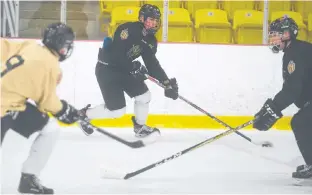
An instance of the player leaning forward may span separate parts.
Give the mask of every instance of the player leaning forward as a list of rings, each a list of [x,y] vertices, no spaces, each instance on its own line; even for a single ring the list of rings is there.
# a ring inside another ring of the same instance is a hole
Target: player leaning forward
[[[134,132],[137,137],[141,138],[160,132],[157,128],[150,127],[146,125],[148,115],[149,105],[151,98],[151,94],[147,86],[144,82],[145,78],[144,73],[148,73],[164,84],[167,88],[165,90],[165,96],[176,100],[178,97],[178,86],[175,78],[169,79],[156,57],[157,47],[157,41],[155,35],[160,26],[161,13],[158,7],[148,4],[144,4],[139,11],[139,22],[128,22],[121,25],[115,31],[113,40],[108,41],[104,41],[103,48],[99,48],[98,60],[95,72],[98,83],[105,103],[92,108],[86,107],[85,111],[86,115],[89,119],[100,118],[118,118],[125,114],[126,106],[124,91],[132,98],[134,98],[134,116],[132,119],[134,126]],[[133,60],[141,56],[144,62],[145,66],[138,61]],[[84,128],[83,124],[80,128]]]
[[[45,166],[51,154],[59,134],[59,127],[55,118],[49,118],[46,112],[52,113],[58,120],[68,124],[77,122],[79,112],[65,101],[59,99],[56,93],[56,88],[61,79],[61,71],[59,63],[69,57],[73,48],[74,34],[71,28],[61,23],[55,23],[48,26],[45,30],[43,35],[42,46],[33,41],[16,42],[1,38],[1,146],[6,132],[10,129],[27,138],[35,132],[39,132],[31,147],[28,157],[24,163],[22,168],[22,172],[18,189],[19,193],[42,194],[53,194],[53,190],[42,185],[38,179],[38,176]],[[33,100],[35,105],[26,100]]]
[[[298,146],[306,164],[298,166],[296,171],[291,175],[295,178],[312,178],[312,44],[302,41],[296,39],[298,32],[298,27],[294,20],[288,17],[285,17],[274,20],[270,25],[269,32],[269,40],[272,51],[277,54],[282,49],[284,53],[283,60],[283,77],[284,81],[282,89],[273,99],[268,99],[262,108],[256,115],[260,120],[254,124],[254,128],[265,131],[272,127],[278,119],[279,119],[283,116],[281,112],[283,110],[294,103],[300,110],[294,115],[291,121],[291,127],[295,136]]]

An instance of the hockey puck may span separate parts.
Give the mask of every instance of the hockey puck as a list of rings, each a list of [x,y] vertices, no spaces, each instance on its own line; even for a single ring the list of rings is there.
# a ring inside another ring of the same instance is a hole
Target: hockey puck
[[[262,147],[273,147],[273,144],[269,142],[266,142],[262,144]]]

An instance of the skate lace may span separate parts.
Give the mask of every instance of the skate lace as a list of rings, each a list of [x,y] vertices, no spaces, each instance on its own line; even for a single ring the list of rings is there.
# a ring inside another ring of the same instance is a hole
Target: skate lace
[[[143,132],[143,131],[152,132],[154,128],[150,127],[146,125],[142,125],[139,129],[138,127],[138,130],[135,132],[139,134]]]
[[[304,165],[304,168],[302,170],[304,173],[305,171],[311,173],[312,171],[312,165]]]
[[[42,184],[41,183],[40,179],[35,176],[33,178],[34,185],[35,184],[41,189],[43,189],[44,188]]]

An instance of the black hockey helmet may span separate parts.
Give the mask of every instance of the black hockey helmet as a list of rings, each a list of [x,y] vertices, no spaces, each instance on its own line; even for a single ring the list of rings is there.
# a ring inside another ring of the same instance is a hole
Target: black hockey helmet
[[[278,53],[281,49],[281,43],[288,43],[286,42],[290,40],[297,39],[296,38],[298,34],[298,26],[295,21],[291,18],[287,16],[285,16],[275,20],[270,24],[269,29],[269,44],[271,49],[274,53]]]
[[[59,61],[63,61],[71,55],[74,45],[73,41],[74,43],[75,36],[73,31],[72,28],[63,23],[59,22],[50,24],[45,30],[44,29],[42,43],[48,48],[54,52],[55,52],[60,56]]]
[[[139,21],[143,23],[146,30],[148,34],[155,34],[159,29],[161,25],[161,14],[160,10],[157,6],[149,4],[145,4],[140,8],[139,13]],[[148,18],[152,19],[154,22],[149,21]]]

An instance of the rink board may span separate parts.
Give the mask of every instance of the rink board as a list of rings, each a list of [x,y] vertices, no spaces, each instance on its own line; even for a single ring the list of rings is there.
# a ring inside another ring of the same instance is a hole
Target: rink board
[[[273,98],[281,89],[283,85],[282,70],[282,53],[274,54],[265,46],[254,46],[206,44],[196,44],[160,43],[157,49],[157,57],[169,77],[175,77],[179,85],[179,94],[185,98],[233,127],[240,125],[252,119],[255,113],[259,111],[268,98]],[[95,67],[97,63],[98,51],[103,41],[76,41],[72,57],[61,63],[63,77],[57,89],[58,96],[79,109],[89,104],[93,107],[103,104],[103,98],[95,76]],[[148,125],[161,128],[194,129],[223,129],[226,128],[182,100],[174,100],[164,97],[163,89],[147,79],[146,83],[152,95],[149,107]],[[134,100],[126,96],[126,115],[118,119],[101,119],[93,120],[92,123],[101,127],[133,127],[130,117],[133,115]],[[299,109],[292,105],[282,111],[284,117],[278,121],[273,128],[280,130],[290,129],[290,119]],[[245,129],[252,129],[252,125]],[[143,62],[141,58],[136,59]]]
[[[225,127],[207,116],[191,115],[156,115],[150,114],[148,118],[147,124],[151,126],[162,128],[166,128],[189,129],[204,129],[208,130],[215,129],[224,129]],[[133,115],[127,114],[122,117],[118,119],[100,119],[92,120],[92,124],[101,127],[132,127],[133,125],[131,119]],[[215,116],[219,119],[231,126],[234,127],[238,126],[254,118],[251,116]],[[272,128],[279,130],[286,130],[291,129],[290,124],[291,117],[285,116],[276,123]],[[249,130],[253,130],[252,126],[249,126],[244,129]]]

